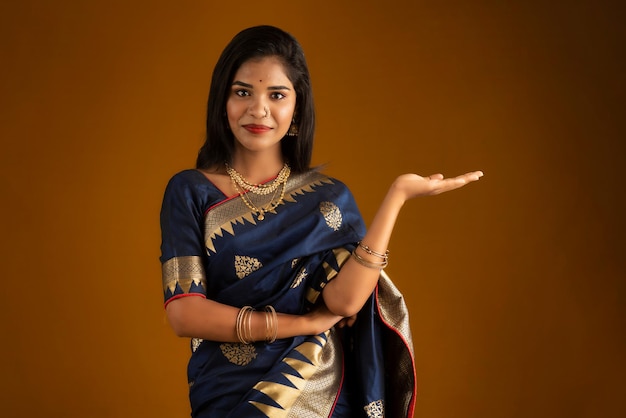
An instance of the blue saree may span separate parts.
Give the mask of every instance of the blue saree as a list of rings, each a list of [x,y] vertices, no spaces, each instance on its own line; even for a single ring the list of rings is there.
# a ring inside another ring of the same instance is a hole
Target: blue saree
[[[333,279],[365,232],[363,221],[351,194],[345,185],[316,171],[293,176],[288,180],[283,203],[260,222],[238,196],[227,197],[198,170],[187,170],[173,176],[166,189],[161,212],[163,289],[166,304],[179,297],[198,296],[236,307],[251,306],[258,310],[270,304],[279,312],[290,314],[304,314],[314,307],[326,283]],[[261,342],[245,344],[192,339],[188,375],[192,414],[193,418],[288,417],[333,418],[350,417],[412,417],[416,390],[412,344],[407,311],[403,298],[385,273],[381,272],[379,284],[359,314],[354,327],[329,330],[318,335],[287,338],[268,344]],[[258,200],[258,208],[266,202]]]

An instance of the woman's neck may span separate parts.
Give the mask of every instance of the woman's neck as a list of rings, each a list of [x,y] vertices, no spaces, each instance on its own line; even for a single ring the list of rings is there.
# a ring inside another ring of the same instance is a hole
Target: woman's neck
[[[240,155],[234,155],[231,166],[237,171],[249,182],[254,184],[258,184],[276,176],[283,167],[284,163],[282,156],[264,156],[252,156],[248,155],[244,156]]]

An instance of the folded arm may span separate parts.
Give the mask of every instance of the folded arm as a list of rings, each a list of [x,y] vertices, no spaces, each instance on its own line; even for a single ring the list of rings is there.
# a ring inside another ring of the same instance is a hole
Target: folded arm
[[[236,330],[236,322],[240,309],[198,296],[190,295],[170,301],[166,307],[166,314],[173,331],[180,337],[189,337],[224,342],[239,342]],[[323,304],[311,312],[304,315],[277,314],[277,339],[302,335],[314,335],[328,330],[343,317],[330,312]],[[264,341],[267,334],[266,312],[253,312],[250,324],[250,329],[254,341]]]

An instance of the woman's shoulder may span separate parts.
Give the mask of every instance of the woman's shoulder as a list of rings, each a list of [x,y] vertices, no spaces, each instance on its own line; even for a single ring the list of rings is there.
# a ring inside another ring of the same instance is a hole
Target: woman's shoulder
[[[185,169],[173,175],[169,180],[168,185],[193,185],[200,184],[209,183],[205,176],[197,169]]]
[[[193,200],[198,200],[204,202],[211,202],[222,199],[224,197],[220,190],[200,171],[196,169],[186,169],[174,174],[170,179],[166,188],[165,194],[181,195],[185,195]]]

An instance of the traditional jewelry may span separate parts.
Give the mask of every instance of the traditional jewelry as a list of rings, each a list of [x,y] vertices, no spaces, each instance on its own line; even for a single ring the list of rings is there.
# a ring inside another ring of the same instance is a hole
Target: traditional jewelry
[[[381,270],[386,267],[387,267],[388,263],[388,261],[376,262],[371,262],[358,255],[354,250],[351,255],[360,264],[364,266],[369,268]]]
[[[388,259],[389,254],[389,250],[386,250],[385,253],[379,253],[372,250],[366,245],[359,241],[358,246],[362,249],[367,253],[371,255],[373,255],[383,259]]]
[[[227,163],[226,164],[226,169],[231,179],[239,185],[241,189],[252,192],[259,195],[266,195],[273,192],[283,183],[287,180],[290,175],[290,169],[289,165],[285,163],[282,169],[280,170],[275,179],[270,182],[263,184],[253,184],[249,182],[238,172]]]
[[[266,342],[269,344],[273,343],[277,338],[278,326],[277,314],[275,308],[268,304],[265,308],[266,313],[265,317],[266,321]]]
[[[243,344],[251,344],[254,340],[254,336],[252,330],[252,316],[255,309],[250,306],[243,306],[237,315],[235,328],[238,340]],[[278,329],[278,320],[276,311],[274,307],[268,304],[265,308],[265,341],[270,344],[276,341]]]
[[[295,122],[295,120],[292,122],[286,135],[291,137],[295,137],[298,136],[299,130],[298,126]]]
[[[296,118],[296,112],[294,112],[290,126],[285,136],[294,137],[298,136],[299,130],[298,123],[297,125]]]
[[[382,269],[388,266],[388,261],[389,251],[387,250],[383,253],[376,252],[361,242],[357,243],[357,248],[362,250],[368,254],[382,259],[382,262],[374,262],[367,260],[358,254],[357,255],[356,248],[352,253],[353,258],[362,265],[369,268],[378,269]]]
[[[269,108],[268,107],[264,107],[265,114],[263,118],[268,118],[270,114]]]
[[[243,306],[240,310],[237,316],[235,325],[237,338],[243,344],[249,344],[253,341],[253,337],[251,327],[251,321],[252,313],[255,309],[250,306]],[[247,330],[245,325],[243,324],[247,325]]]
[[[245,330],[247,330],[246,337],[247,341],[251,344],[254,340],[252,332],[252,314],[255,310],[253,308],[248,311],[247,320],[247,326]]]
[[[233,168],[226,164],[226,169],[230,177],[234,187],[244,203],[252,212],[257,214],[257,218],[260,222],[265,219],[265,213],[274,211],[279,205],[283,203],[286,186],[291,171],[289,165],[285,164],[274,180],[265,184],[253,184],[249,182],[239,173]],[[270,193],[274,193],[271,199],[265,206],[257,207],[252,201],[247,192],[259,195],[267,195]],[[280,196],[277,201],[276,199],[279,187],[281,187]]]

